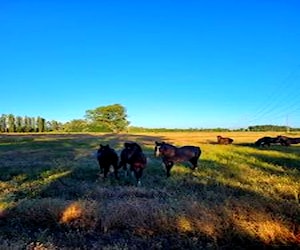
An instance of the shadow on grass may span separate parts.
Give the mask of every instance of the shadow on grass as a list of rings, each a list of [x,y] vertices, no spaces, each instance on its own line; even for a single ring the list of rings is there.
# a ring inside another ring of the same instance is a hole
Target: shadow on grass
[[[298,153],[299,155],[300,147],[298,146],[293,145],[289,146],[286,146],[278,144],[272,144],[269,146],[257,146],[253,143],[237,143],[234,145],[238,146],[247,147],[262,150],[262,151],[267,150],[271,150],[281,152],[294,153]]]
[[[270,174],[283,175],[287,172],[297,170],[294,174],[297,174],[297,171],[300,171],[300,147],[296,146],[288,146],[273,145],[269,147],[257,147],[253,145],[243,144],[239,144],[239,146],[255,149],[255,151],[248,153],[243,153],[239,152],[240,154],[244,154],[245,157],[253,157],[259,161],[263,163],[267,163],[282,169],[277,170],[274,168],[269,168],[262,165],[261,163],[259,167]],[[280,170],[283,169],[284,171]]]
[[[146,148],[146,153],[151,154],[150,149],[156,140],[163,140],[163,137],[142,136],[131,134],[102,134],[98,135],[82,134],[33,134],[31,135],[5,135],[1,137],[0,144],[1,151],[0,156],[0,169],[1,173],[0,180],[7,184],[12,191],[5,195],[3,199],[7,202],[11,201],[15,202],[21,199],[28,197],[34,198],[40,195],[44,196],[48,189],[55,195],[66,192],[61,190],[69,190],[78,188],[74,182],[81,183],[93,183],[103,180],[99,176],[99,167],[94,154],[96,151],[99,143],[106,143],[111,145],[120,151],[125,141],[136,141]],[[77,191],[70,191],[71,196]],[[58,177],[61,173],[64,177]],[[111,178],[105,183],[112,181]]]
[[[300,158],[298,157],[292,157],[294,158],[289,157],[289,154],[286,155],[288,156],[278,157],[274,157],[263,154],[255,153],[251,154],[251,155],[263,162],[265,162],[278,166],[282,167],[283,169],[288,171],[291,170],[300,170]],[[272,171],[269,173],[274,174],[271,169],[265,168],[266,171]]]

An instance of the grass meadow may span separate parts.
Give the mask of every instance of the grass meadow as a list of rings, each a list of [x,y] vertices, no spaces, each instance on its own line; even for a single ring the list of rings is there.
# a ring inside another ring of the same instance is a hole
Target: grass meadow
[[[275,136],[279,133],[233,132],[221,133],[222,136],[229,136],[235,140],[233,145],[215,145],[218,133],[196,132],[184,133],[167,133],[123,134],[30,134],[0,135],[0,249],[134,249],[273,249],[285,247],[291,249],[300,248],[300,146],[296,145],[288,147],[273,145],[269,148],[257,148],[252,145],[259,138],[266,135]],[[136,187],[133,178],[124,176],[120,170],[121,179],[117,182],[111,174],[105,182],[99,174],[99,167],[95,157],[95,153],[100,143],[109,144],[119,152],[125,141],[136,141],[141,145],[148,158],[147,168],[145,169],[141,187]],[[154,157],[153,150],[155,140],[168,142],[177,146],[190,145],[199,145],[202,151],[198,169],[192,172],[187,164],[176,164],[171,171],[171,177],[167,178],[160,159]]]

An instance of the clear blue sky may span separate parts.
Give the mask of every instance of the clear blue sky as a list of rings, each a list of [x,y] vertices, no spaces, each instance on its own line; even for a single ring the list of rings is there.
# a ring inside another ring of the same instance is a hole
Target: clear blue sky
[[[256,124],[273,124],[300,127],[300,2],[296,0],[238,0],[192,1],[186,0],[112,1],[14,0],[2,0],[0,4],[0,114],[11,114],[25,116],[41,116],[48,120],[57,120],[62,122],[84,118],[86,110],[117,103],[126,107],[129,121],[135,126],[151,127],[190,128],[225,127],[229,128],[244,127]]]

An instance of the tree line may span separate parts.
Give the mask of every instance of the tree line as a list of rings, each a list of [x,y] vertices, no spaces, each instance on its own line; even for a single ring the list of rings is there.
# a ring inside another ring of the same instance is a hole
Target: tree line
[[[294,128],[286,126],[270,125],[257,125],[253,126],[249,126],[247,130],[249,131],[260,132],[269,131],[284,132],[295,131],[299,131],[300,129],[300,128]]]
[[[250,126],[247,128],[243,128],[232,130],[224,128],[195,128],[181,129],[159,128],[148,128],[129,126],[130,122],[128,121],[126,108],[119,104],[114,104],[106,106],[102,106],[86,111],[84,119],[76,119],[63,123],[56,121],[57,120],[48,121],[44,118],[40,116],[35,117],[23,116],[16,116],[12,114],[2,114],[0,118],[0,132],[11,133],[19,132],[17,133],[50,132],[52,131],[57,132],[112,132],[116,133],[125,131],[136,132],[172,132],[189,131],[191,132],[196,131],[217,132],[240,131],[276,131],[280,132],[289,131],[300,131],[300,128],[293,128],[285,126],[267,125],[262,125]]]
[[[28,132],[51,132],[49,131],[59,132],[119,132],[128,130],[129,122],[127,118],[126,108],[119,104],[112,104],[114,105],[103,106],[95,108],[96,109],[87,110],[84,119],[75,119],[65,123],[63,123],[53,120],[48,122],[46,119],[39,116],[38,117],[20,116],[16,116],[12,114],[2,114],[0,118],[0,132],[4,133],[12,133],[19,132],[17,133]]]
[[[20,116],[16,116],[12,114],[2,114],[0,117],[0,132],[12,133],[17,132],[19,133],[24,132],[38,132],[55,131],[59,131],[62,125],[63,124],[53,120],[54,121],[47,121],[43,118],[39,116],[35,117],[24,116],[24,117]]]

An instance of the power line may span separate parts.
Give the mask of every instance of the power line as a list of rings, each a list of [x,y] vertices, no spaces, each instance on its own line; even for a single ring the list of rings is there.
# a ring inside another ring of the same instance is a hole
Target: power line
[[[277,85],[277,88],[273,88],[272,94],[268,94],[268,103],[258,109],[249,122],[260,120],[267,117],[271,117],[276,114],[283,112],[285,114],[289,112],[291,108],[297,107],[299,105],[299,101],[300,94],[296,86],[294,89],[293,82],[295,85],[297,78],[297,73],[294,69],[283,82],[279,85]],[[296,69],[300,68],[299,64]]]
[[[248,120],[245,114],[243,119],[241,117],[239,124],[242,120],[247,125],[251,124],[250,123],[262,121],[267,119],[269,124],[273,123],[278,119],[282,119],[283,123],[287,116],[292,117],[291,115],[296,114],[300,111],[300,106],[299,102],[300,96],[299,87],[299,75],[300,63],[294,70],[290,71],[288,75],[280,82],[276,85],[274,85],[270,92],[266,93],[265,103],[259,106],[254,115],[248,115]],[[300,113],[298,117],[300,118]],[[237,124],[238,122],[234,123]]]
[[[277,109],[283,104],[287,105],[291,99],[297,98],[298,94],[298,89],[295,89],[291,88],[291,83],[295,80],[298,75],[297,74],[300,67],[300,65],[298,65],[295,70],[291,71],[288,75],[282,82],[277,85],[277,88],[273,88],[273,91],[269,93],[265,99],[269,101],[255,112],[250,122],[252,121],[261,119],[261,118]],[[296,96],[292,96],[292,93],[296,94]]]

